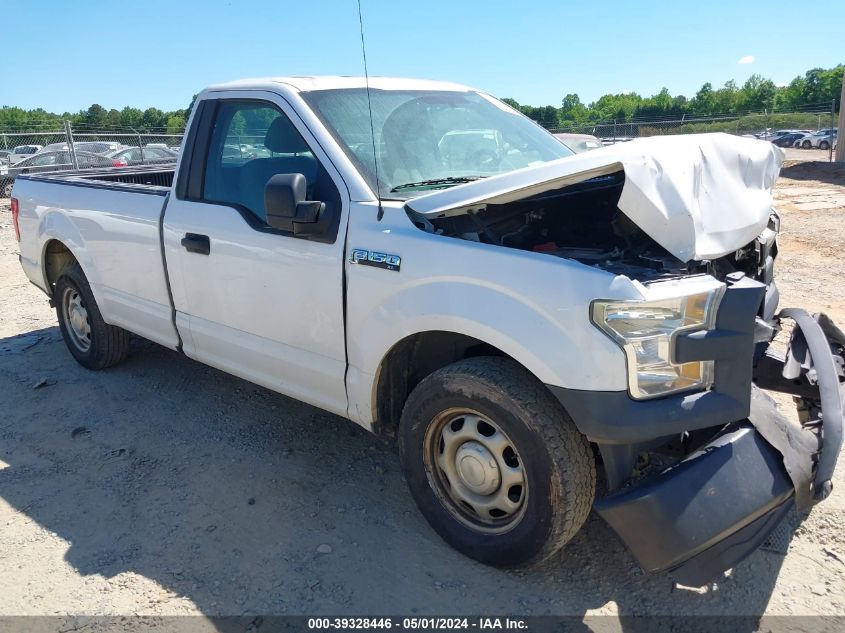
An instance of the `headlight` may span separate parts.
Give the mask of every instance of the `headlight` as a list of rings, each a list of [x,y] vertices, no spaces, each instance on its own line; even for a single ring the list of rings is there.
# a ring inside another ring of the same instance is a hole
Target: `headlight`
[[[695,294],[668,298],[652,301],[594,301],[592,307],[592,319],[595,324],[623,347],[627,358],[629,390],[632,398],[645,399],[685,390],[707,388],[713,383],[714,361],[707,361],[678,364],[673,363],[674,338],[678,332],[712,328],[723,287]]]

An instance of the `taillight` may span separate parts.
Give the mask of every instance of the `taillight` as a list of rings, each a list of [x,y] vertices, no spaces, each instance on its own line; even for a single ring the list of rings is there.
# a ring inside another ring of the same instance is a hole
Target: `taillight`
[[[123,167],[128,166],[128,163],[124,160],[114,160],[112,164],[112,166],[117,167]]]
[[[11,212],[15,233],[16,239],[19,243],[20,240],[19,217],[19,204],[17,198],[11,198]]]

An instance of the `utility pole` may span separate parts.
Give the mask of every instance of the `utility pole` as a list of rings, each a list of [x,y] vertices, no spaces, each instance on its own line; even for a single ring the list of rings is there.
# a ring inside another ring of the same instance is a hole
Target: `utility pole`
[[[70,121],[66,120],[64,122],[65,134],[72,165],[74,170],[79,170],[74,144],[71,125]]]
[[[843,76],[841,95],[839,105],[840,110],[839,112],[838,127],[839,131],[845,130],[845,108],[843,108],[843,103],[845,103],[845,72]],[[836,162],[845,163],[845,146],[837,143],[837,150],[835,158]]]
[[[829,162],[833,162],[833,154],[834,136],[833,132],[834,124],[834,120],[836,105],[836,98],[833,98],[831,103],[830,126],[831,130],[830,134],[829,147]]]

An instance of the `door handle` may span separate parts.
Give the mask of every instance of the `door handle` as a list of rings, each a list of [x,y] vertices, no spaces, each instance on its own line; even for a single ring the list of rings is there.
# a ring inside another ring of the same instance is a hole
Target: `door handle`
[[[194,233],[188,233],[181,239],[181,245],[189,252],[207,255],[210,255],[210,240],[208,236]]]

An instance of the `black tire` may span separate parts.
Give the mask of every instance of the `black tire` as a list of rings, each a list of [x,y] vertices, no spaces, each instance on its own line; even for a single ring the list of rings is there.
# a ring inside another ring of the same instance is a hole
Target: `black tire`
[[[804,149],[808,149],[812,148],[812,145],[810,141],[804,141],[801,143],[801,147]]]
[[[131,334],[124,329],[107,324],[102,317],[86,278],[79,265],[74,263],[63,270],[55,284],[54,299],[61,333],[70,352],[81,365],[92,370],[98,370],[110,367],[122,361],[128,353]],[[72,318],[79,318],[79,313],[74,313],[74,308],[69,306],[70,296],[83,307],[89,332],[86,341],[75,332]]]
[[[419,509],[436,532],[449,544],[464,554],[486,564],[503,567],[534,566],[546,560],[570,540],[584,524],[595,496],[595,464],[589,443],[546,387],[522,367],[509,359],[494,357],[479,357],[460,361],[434,372],[418,384],[406,401],[399,427],[399,445],[406,480]],[[475,525],[470,517],[461,517],[459,505],[449,498],[451,485],[445,472],[426,456],[430,450],[444,452],[441,436],[431,439],[431,429],[444,414],[458,410],[469,410],[495,422],[513,446],[525,474],[525,496],[521,501],[520,510],[501,531],[491,533],[486,525]]]
[[[12,181],[7,181],[2,183],[1,188],[2,186],[2,191],[0,191],[0,195],[4,198],[10,198],[11,196],[13,186],[14,182]]]
[[[831,147],[827,141],[821,141],[819,144],[819,149],[823,150],[827,150]]]

